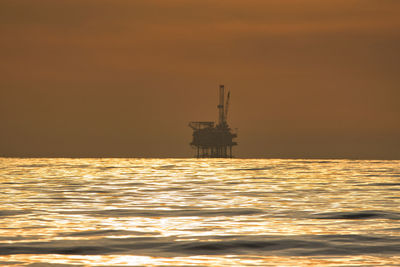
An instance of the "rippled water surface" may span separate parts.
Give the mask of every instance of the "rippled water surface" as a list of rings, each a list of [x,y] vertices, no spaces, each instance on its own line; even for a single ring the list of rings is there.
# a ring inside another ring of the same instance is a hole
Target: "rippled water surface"
[[[400,266],[400,161],[300,160],[198,159],[18,159],[0,158],[0,264],[14,266],[143,266],[181,265],[190,266],[226,266],[243,265],[266,266],[325,265],[338,266],[367,265]]]

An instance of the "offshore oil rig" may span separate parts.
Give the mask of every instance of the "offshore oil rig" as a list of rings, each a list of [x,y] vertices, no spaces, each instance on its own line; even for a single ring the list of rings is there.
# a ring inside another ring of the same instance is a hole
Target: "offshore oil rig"
[[[196,149],[196,158],[232,158],[232,147],[238,144],[232,140],[237,137],[237,134],[232,132],[227,123],[227,119],[230,97],[230,92],[228,92],[225,104],[225,90],[224,85],[220,85],[219,90],[219,103],[217,107],[219,112],[219,120],[216,126],[213,121],[202,121],[190,122],[189,125],[193,130],[193,139],[190,145]]]

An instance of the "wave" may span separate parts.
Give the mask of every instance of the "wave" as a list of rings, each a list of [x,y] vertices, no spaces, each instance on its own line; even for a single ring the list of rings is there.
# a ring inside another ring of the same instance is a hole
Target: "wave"
[[[253,171],[268,170],[274,169],[274,167],[272,166],[270,167],[262,167],[248,168],[244,168],[232,169],[235,171]]]
[[[400,220],[400,213],[395,212],[381,211],[375,211],[371,210],[373,211],[367,211],[345,212],[338,212],[318,213],[314,214],[310,217],[313,219],[345,219],[349,220],[370,219],[374,219],[378,218],[394,220]]]
[[[370,184],[362,184],[362,186],[400,186],[400,183],[372,183]]]
[[[34,212],[31,210],[0,210],[0,217],[6,217],[19,215],[28,214]]]
[[[136,236],[147,235],[157,235],[160,233],[156,232],[147,232],[135,231],[119,230],[115,230],[109,229],[107,230],[94,230],[84,231],[65,233],[60,233],[59,236],[73,237],[86,236],[84,237],[95,236],[123,236],[132,235]]]
[[[229,208],[227,209],[196,209],[158,210],[128,209],[111,209],[107,210],[85,211],[74,211],[70,213],[77,214],[82,214],[90,215],[96,217],[191,217],[195,216],[202,217],[234,216],[260,214],[264,212],[258,209],[242,208]],[[63,211],[62,213],[64,214],[67,212]]]
[[[245,254],[270,255],[303,256],[343,255],[382,254],[397,255],[400,251],[400,237],[384,236],[344,235],[304,235],[302,236],[226,236],[180,237],[146,237],[124,238],[103,238],[88,240],[55,240],[47,242],[21,242],[14,244],[0,243],[0,255],[27,254],[53,254],[76,255],[88,255],[125,254],[167,256],[194,255],[235,255]]]

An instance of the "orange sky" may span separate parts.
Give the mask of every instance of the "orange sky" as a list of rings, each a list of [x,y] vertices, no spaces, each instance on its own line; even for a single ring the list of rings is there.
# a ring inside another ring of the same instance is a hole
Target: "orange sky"
[[[74,0],[1,0],[0,5],[0,156],[147,157],[190,157],[195,153],[190,149],[191,129],[186,125],[193,120],[217,120],[217,91],[220,83],[231,90],[230,126],[239,129],[239,146],[234,150],[237,157],[349,158],[400,159],[400,0],[224,0],[220,1],[196,0]]]

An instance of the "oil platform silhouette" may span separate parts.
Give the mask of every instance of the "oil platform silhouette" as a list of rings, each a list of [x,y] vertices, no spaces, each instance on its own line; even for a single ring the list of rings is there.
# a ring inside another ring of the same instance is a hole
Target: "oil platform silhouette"
[[[190,145],[196,149],[196,158],[232,158],[232,147],[238,144],[232,140],[237,137],[237,134],[232,132],[227,123],[227,119],[230,97],[230,92],[228,92],[225,104],[225,90],[224,85],[220,85],[219,90],[219,103],[217,107],[219,111],[219,120],[217,125],[215,126],[213,121],[202,121],[190,122],[189,125],[193,130],[193,139]]]

